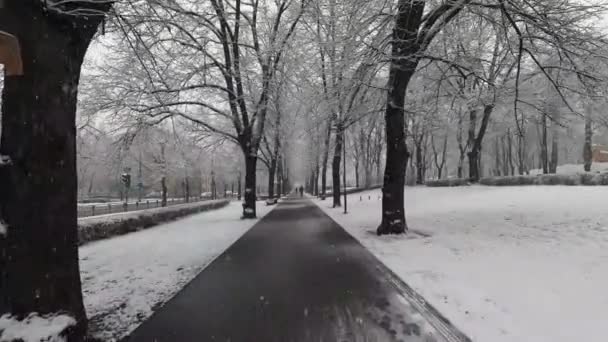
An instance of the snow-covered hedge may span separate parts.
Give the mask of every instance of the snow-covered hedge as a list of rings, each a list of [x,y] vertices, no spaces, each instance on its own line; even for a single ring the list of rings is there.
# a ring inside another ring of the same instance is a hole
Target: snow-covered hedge
[[[57,314],[58,315],[51,315],[41,316],[36,313],[32,313],[22,320],[16,318],[9,315],[2,315],[0,318],[0,341],[8,342],[6,341],[35,342],[45,341],[56,342],[66,341],[64,337],[68,329],[76,324],[76,320],[70,316]]]
[[[589,173],[579,174],[551,174],[532,176],[533,175],[517,176],[491,177],[485,177],[480,180],[480,184],[491,186],[507,186],[530,185],[586,185],[591,186],[604,185],[608,185],[608,173],[597,173],[595,174]]]
[[[452,179],[431,180],[425,181],[425,185],[429,187],[447,187],[466,186],[470,184],[468,179],[454,178]]]
[[[187,204],[123,213],[113,214],[82,218],[78,220],[79,232],[79,243],[80,245],[90,242],[144,229],[166,222],[197,213],[220,208],[228,205],[229,200],[216,200]]]

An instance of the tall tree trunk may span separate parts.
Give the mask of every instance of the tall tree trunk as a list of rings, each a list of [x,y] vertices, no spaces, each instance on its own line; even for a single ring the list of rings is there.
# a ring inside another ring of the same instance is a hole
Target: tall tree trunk
[[[549,167],[549,173],[554,174],[557,172],[557,169],[559,154],[558,132],[556,128],[554,128],[552,133],[551,152],[551,157]],[[556,126],[555,124],[552,125]]]
[[[242,175],[240,171],[239,170],[238,179],[238,195],[237,200],[240,201],[241,201],[242,195]]]
[[[277,161],[277,170],[276,174],[277,180],[277,191],[276,189],[277,198],[281,198],[283,195],[283,189],[284,177],[283,172],[284,174],[283,165],[283,158],[281,154],[279,154]]]
[[[479,181],[479,167],[478,169],[479,161],[478,162],[479,155],[479,151],[475,143],[476,137],[476,129],[477,115],[477,111],[473,109],[469,111],[468,145],[469,149],[467,153],[469,168],[469,179],[474,182]]]
[[[592,137],[593,133],[592,128],[592,121],[588,116],[585,121],[585,137],[583,154],[584,162],[584,170],[587,172],[591,171],[592,161]]]
[[[519,175],[524,175],[525,171],[526,171],[525,158],[525,151],[526,145],[525,138],[524,134],[520,133],[519,133],[517,137],[518,147],[517,155],[518,159],[518,171]]]
[[[541,123],[541,137],[540,148],[541,146],[540,160],[543,172],[543,174],[549,174],[548,159],[548,148],[547,125],[547,115],[542,114]]]
[[[327,170],[330,144],[332,127],[333,123],[334,115],[331,115],[328,121],[324,143],[323,155],[322,159],[321,172],[321,187],[320,192],[321,200],[325,200],[326,195],[327,183]]]
[[[462,108],[459,106],[458,117],[458,122],[456,138],[459,151],[459,156],[457,170],[457,177],[462,180],[464,173],[464,161],[466,154],[466,147],[463,141],[463,126],[464,116],[462,112]]]
[[[277,160],[273,158],[272,160],[271,158],[270,164],[268,168],[268,199],[273,199],[275,194],[274,195],[275,180],[275,176],[277,165]]]
[[[507,129],[507,150],[509,167],[510,171],[510,175],[515,175],[515,169],[513,161],[513,147],[512,149],[513,144],[512,137],[510,129]]]
[[[420,47],[415,43],[424,10],[424,2],[418,1],[399,0],[398,5],[395,27],[392,34],[393,41],[391,54],[392,58],[389,73],[387,100],[385,115],[386,143],[387,148],[382,201],[382,220],[377,230],[377,235],[392,234],[404,234],[407,230],[404,203],[405,170],[409,156],[405,140],[405,131],[404,108],[406,91],[410,80],[418,64],[418,59],[413,58]]]
[[[423,155],[422,144],[423,136],[421,133],[421,137],[417,139],[415,139],[415,145],[416,167],[416,184],[420,185],[424,184],[424,173],[425,163],[423,159]]]
[[[188,203],[190,200],[190,188],[189,179],[187,176],[184,181],[184,187],[185,201]]]
[[[495,176],[499,176],[501,175],[502,167],[501,159],[500,146],[500,137],[496,137],[495,140]]]
[[[484,136],[488,126],[490,117],[493,111],[494,105],[485,105],[481,122],[478,132],[475,132],[476,128],[477,113],[476,110],[470,110],[470,123],[468,135],[469,141],[468,145],[470,149],[467,154],[469,159],[469,177],[471,182],[478,182],[481,177],[482,168],[481,165],[481,150]]]
[[[166,177],[164,176],[162,176],[161,181],[161,203],[162,207],[166,207],[167,205],[167,190]]]
[[[249,153],[245,153],[245,189],[243,207],[243,214],[242,218],[247,219],[256,218],[256,176],[257,156]]]
[[[319,166],[318,161],[316,165],[315,164],[314,179],[314,188],[313,190],[314,196],[319,196]]]
[[[480,177],[479,168],[479,150],[478,150],[474,148],[467,153],[469,165],[469,177],[472,182],[476,182],[479,181]]]
[[[100,21],[100,17],[88,18],[59,17],[42,9],[42,2],[8,1],[0,11],[0,29],[17,37],[20,46],[24,75],[6,75],[2,95],[2,131],[0,145],[0,154],[10,159],[10,163],[0,166],[0,219],[7,229],[6,234],[0,234],[0,314],[9,313],[21,318],[33,312],[44,314],[62,312],[76,319],[77,325],[68,332],[67,341],[83,341],[87,329],[86,316],[82,299],[78,252],[77,206],[76,130],[75,126],[77,95],[81,66],[86,51]],[[105,5],[98,8],[103,11],[109,9]]]
[[[337,123],[336,126],[335,142],[335,146],[333,158],[332,163],[332,175],[333,189],[332,193],[333,197],[333,207],[341,207],[341,184],[340,177],[341,159],[343,140],[344,137],[341,123]]]
[[[355,160],[355,185],[358,190],[360,184],[359,183],[359,159]]]
[[[457,176],[459,179],[463,178],[464,172],[464,164],[465,154],[461,152],[459,155],[458,165],[457,170]]]
[[[510,175],[509,171],[509,161],[508,148],[506,144],[506,134],[500,138],[500,139],[502,158],[502,171],[504,176],[508,176]]]
[[[445,166],[446,161],[447,149],[448,134],[446,133],[442,144],[441,157],[441,161],[439,161],[439,154],[435,146],[434,138],[435,137],[431,136],[431,144],[433,152],[434,162],[437,169],[437,179],[442,179],[443,174],[443,170]]]

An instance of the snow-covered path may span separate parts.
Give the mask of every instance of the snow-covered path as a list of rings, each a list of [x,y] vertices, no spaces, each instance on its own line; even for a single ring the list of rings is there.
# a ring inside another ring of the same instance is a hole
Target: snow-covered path
[[[475,341],[509,342],[513,341],[556,342],[586,341],[604,342],[608,335],[608,291],[608,211],[605,204],[608,194],[608,187],[480,187],[475,186],[456,188],[406,188],[406,212],[410,228],[430,234],[430,237],[376,237],[373,233],[379,221],[380,210],[379,191],[372,191],[370,201],[366,193],[349,196],[349,215],[343,215],[341,209],[329,210],[330,201],[318,204],[395,272],[427,299]]]
[[[204,268],[259,220],[239,220],[242,209],[240,202],[232,202],[228,207],[199,214],[153,228],[110,239],[88,244],[80,248],[80,260],[85,305],[95,336],[105,341],[115,341],[126,335],[152,314],[154,309],[169,299]],[[262,218],[272,209],[259,202],[257,206],[258,217]]]

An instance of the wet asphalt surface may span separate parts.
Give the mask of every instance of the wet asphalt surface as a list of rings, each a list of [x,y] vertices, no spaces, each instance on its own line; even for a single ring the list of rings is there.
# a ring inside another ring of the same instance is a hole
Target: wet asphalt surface
[[[405,298],[373,256],[361,245],[310,201],[305,199],[290,199],[284,201],[213,262],[187,286],[131,334],[128,342],[180,342],[209,341],[236,342],[365,341],[439,342],[446,341]]]

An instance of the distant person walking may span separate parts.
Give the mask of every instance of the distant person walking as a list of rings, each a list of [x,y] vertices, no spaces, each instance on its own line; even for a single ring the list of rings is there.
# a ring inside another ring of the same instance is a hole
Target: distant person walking
[[[304,189],[301,185],[299,189],[300,195],[300,197],[303,197]]]

